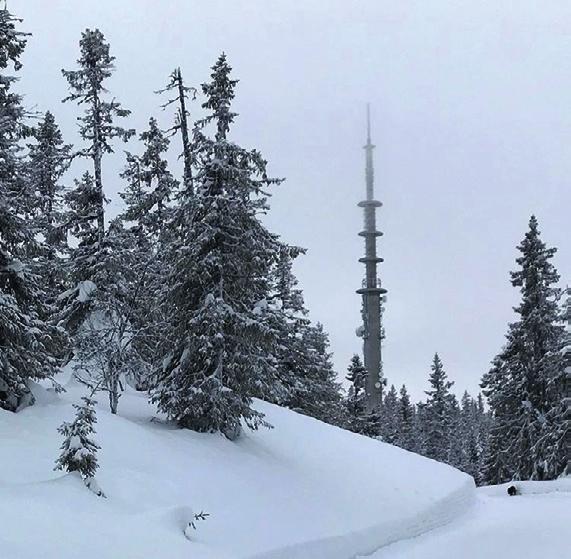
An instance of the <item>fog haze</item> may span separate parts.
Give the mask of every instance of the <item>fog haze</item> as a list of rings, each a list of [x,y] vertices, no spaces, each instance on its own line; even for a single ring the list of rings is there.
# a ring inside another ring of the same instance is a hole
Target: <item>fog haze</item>
[[[362,350],[354,329],[360,324],[360,286],[364,270],[358,259],[363,254],[362,212],[356,205],[364,195],[365,104],[371,102],[377,198],[384,203],[377,216],[380,230],[381,277],[388,292],[385,317],[384,371],[390,383],[406,384],[417,399],[423,394],[433,352],[438,351],[458,392],[478,390],[479,378],[500,346],[518,296],[509,283],[509,270],[514,268],[515,248],[525,233],[530,214],[537,214],[545,242],[560,248],[555,260],[564,284],[571,281],[571,3],[562,1],[361,1],[187,0],[114,0],[82,1],[10,0],[9,9],[24,20],[23,29],[32,33],[23,60],[20,86],[28,107],[54,112],[68,140],[78,144],[75,105],[60,103],[68,91],[60,70],[74,68],[82,29],[100,27],[109,42],[118,67],[108,89],[132,114],[127,123],[141,132],[152,114],[167,128],[173,115],[160,110],[161,99],[152,92],[164,86],[172,69],[179,65],[189,86],[208,80],[210,67],[224,50],[239,82],[235,108],[240,115],[231,137],[243,145],[257,148],[268,158],[270,174],[288,179],[275,190],[267,223],[287,241],[309,249],[295,266],[312,318],[323,322],[330,335],[336,367],[343,376],[351,354]],[[117,174],[124,161],[123,149],[138,149],[133,141],[104,162],[107,196],[115,200],[111,211],[117,212],[117,192],[124,187]],[[175,137],[172,158],[174,167],[179,146]],[[81,164],[68,177],[79,176]],[[189,110],[198,115],[197,102]]]

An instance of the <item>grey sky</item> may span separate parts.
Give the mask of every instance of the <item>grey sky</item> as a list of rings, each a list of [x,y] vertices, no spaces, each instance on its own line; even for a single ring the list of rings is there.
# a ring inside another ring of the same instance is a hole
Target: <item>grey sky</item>
[[[236,141],[260,149],[269,160],[272,174],[288,178],[273,197],[269,224],[288,241],[309,248],[296,267],[313,318],[322,321],[330,334],[337,367],[343,373],[351,354],[361,348],[354,331],[360,320],[360,299],[355,293],[362,279],[361,210],[355,205],[364,195],[365,102],[372,103],[377,197],[385,203],[380,212],[382,276],[389,293],[386,314],[385,375],[396,385],[406,382],[416,398],[422,396],[432,354],[438,350],[457,389],[476,392],[479,378],[501,345],[516,295],[507,278],[514,265],[515,246],[524,234],[531,212],[538,216],[545,241],[559,247],[556,263],[564,281],[571,281],[571,103],[571,2],[550,0],[488,1],[409,1],[139,0],[10,0],[9,8],[24,19],[24,28],[32,33],[24,59],[21,86],[28,105],[53,110],[69,140],[76,141],[75,106],[60,103],[67,90],[59,69],[74,67],[80,33],[85,27],[99,27],[110,41],[118,69],[109,89],[133,113],[129,124],[140,130],[153,113],[166,128],[170,115],[159,112],[160,99],[152,92],[164,85],[172,68],[180,65],[189,84],[196,85],[208,78],[210,65],[224,49],[240,81],[235,108],[241,114],[232,136]],[[123,161],[121,145],[106,162],[106,187],[110,197],[122,187],[116,173]]]

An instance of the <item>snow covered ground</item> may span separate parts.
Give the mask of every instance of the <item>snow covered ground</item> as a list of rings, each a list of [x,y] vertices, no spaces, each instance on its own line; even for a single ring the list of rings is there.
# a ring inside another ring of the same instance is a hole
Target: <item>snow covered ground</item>
[[[568,559],[571,555],[568,532],[571,515],[571,478],[549,482],[530,482],[516,483],[521,492],[519,496],[509,497],[506,492],[507,485],[477,489],[477,500],[474,506],[458,519],[448,525],[417,538],[407,539],[385,547],[369,559],[562,559]]]
[[[102,394],[98,411],[97,438],[100,445],[98,481],[109,498],[98,498],[86,489],[77,477],[52,471],[62,440],[55,430],[62,421],[74,418],[71,403],[78,401],[84,390],[73,384],[61,397],[39,388],[37,404],[15,415],[0,410],[0,559],[140,559],[150,557],[208,559],[346,559],[365,554],[403,538],[408,538],[447,523],[470,507],[475,493],[471,478],[447,466],[262,402],[258,404],[275,428],[247,434],[235,443],[221,437],[182,430],[154,418],[155,414],[143,394],[129,392],[120,399],[119,416],[109,414]],[[199,523],[192,542],[182,534],[193,512],[206,511],[212,516]]]

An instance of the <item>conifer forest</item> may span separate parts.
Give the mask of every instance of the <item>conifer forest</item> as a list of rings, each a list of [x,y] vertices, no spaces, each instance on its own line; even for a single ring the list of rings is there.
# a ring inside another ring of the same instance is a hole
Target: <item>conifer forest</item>
[[[406,286],[391,283],[391,202],[385,202],[385,170],[373,158],[373,140],[390,133],[376,125],[377,106],[354,126],[365,138],[365,180],[357,171],[352,207],[345,207],[345,218],[298,205],[287,210],[314,222],[317,236],[321,220],[365,219],[354,260],[365,274],[361,290],[328,292],[328,307],[347,299],[362,321],[350,342],[354,354],[341,363],[335,337],[328,334],[336,315],[315,312],[304,293],[310,275],[298,276],[299,265],[316,266],[312,250],[291,241],[276,226],[274,195],[290,187],[264,152],[264,127],[289,125],[265,114],[258,144],[242,143],[241,124],[264,110],[249,106],[248,92],[264,86],[264,69],[258,69],[259,81],[246,84],[225,46],[206,64],[193,53],[172,52],[170,76],[147,69],[156,106],[150,115],[132,113],[133,99],[115,83],[121,73],[126,80],[133,60],[120,60],[95,11],[92,26],[75,29],[76,43],[64,45],[70,56],[51,80],[68,91],[58,106],[44,107],[35,102],[43,83],[26,81],[26,52],[36,39],[15,1],[0,5],[0,559],[165,557],[299,559],[498,557],[564,559],[571,487],[571,292],[569,276],[571,228],[567,219],[567,244],[556,247],[550,239],[551,220],[544,210],[517,216],[520,231],[496,237],[489,250],[513,250],[512,265],[499,276],[483,265],[470,323],[485,315],[489,285],[506,286],[504,334],[489,345],[495,356],[470,385],[446,342],[432,347],[412,382],[391,367],[397,352],[413,352],[423,333],[411,323],[405,346],[390,339]],[[462,341],[469,353],[473,341],[453,306],[433,318],[436,332],[445,321],[467,331]],[[435,263],[443,277],[455,275],[454,262]],[[145,28],[128,30],[134,45],[145,41]],[[569,207],[569,185],[564,185],[556,196]],[[314,276],[323,292],[329,283],[324,270]],[[544,535],[548,520],[561,538]],[[335,129],[335,111],[331,108],[329,130]],[[516,524],[527,536],[511,535]]]

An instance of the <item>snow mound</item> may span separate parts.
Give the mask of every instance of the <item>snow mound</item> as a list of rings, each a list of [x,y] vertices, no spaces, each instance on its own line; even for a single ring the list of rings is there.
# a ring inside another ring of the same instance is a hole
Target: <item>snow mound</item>
[[[2,559],[37,559],[39,550],[43,559],[138,559],[145,557],[209,559],[354,559],[399,539],[409,537],[446,523],[468,506],[475,492],[471,478],[447,466],[263,402],[256,404],[275,428],[246,433],[233,443],[220,436],[194,433],[157,419],[144,394],[128,392],[120,399],[119,416],[113,416],[104,409],[104,398],[100,399],[96,440],[101,446],[97,478],[108,499],[97,498],[78,478],[52,471],[62,441],[56,431],[58,425],[73,418],[72,403],[80,399],[82,387],[70,383],[66,395],[36,398],[39,403],[17,414],[0,411],[0,545]],[[210,515],[184,537],[194,512],[203,511]]]
[[[539,495],[562,492],[565,493],[571,493],[571,477],[565,477],[556,480],[548,481],[514,481],[498,485],[490,486],[479,488],[480,493],[490,496],[497,496],[506,497],[508,487],[515,486],[517,490],[517,495]]]
[[[508,484],[479,488],[476,493],[475,506],[446,526],[426,533],[417,538],[405,539],[383,548],[369,558],[372,559],[525,559],[529,558],[554,559],[564,559],[569,557],[568,527],[571,505],[570,478],[543,482],[514,482],[521,488],[521,497],[511,497],[507,495]]]

